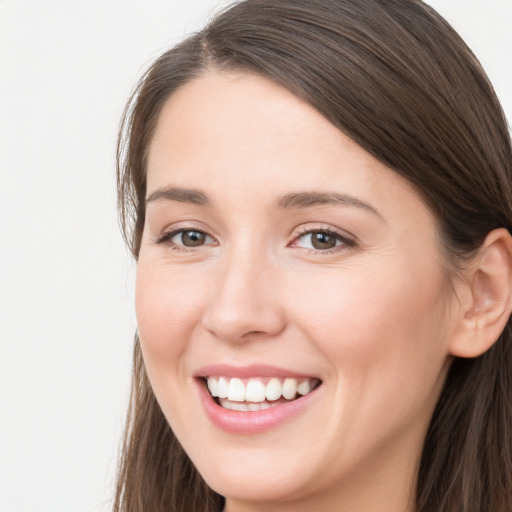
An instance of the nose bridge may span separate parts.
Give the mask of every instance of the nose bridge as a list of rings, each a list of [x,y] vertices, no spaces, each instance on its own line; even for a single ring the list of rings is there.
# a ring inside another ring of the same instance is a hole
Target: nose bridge
[[[255,247],[253,242],[239,244],[227,253],[214,280],[209,305],[204,317],[204,325],[207,330],[226,341],[237,342],[259,337],[267,337],[276,336],[284,327],[284,314],[275,287],[275,277],[276,269],[264,251]]]

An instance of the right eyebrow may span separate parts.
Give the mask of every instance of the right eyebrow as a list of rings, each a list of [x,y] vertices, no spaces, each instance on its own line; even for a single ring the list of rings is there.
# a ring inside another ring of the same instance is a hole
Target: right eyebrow
[[[157,189],[149,194],[146,198],[146,203],[163,200],[189,203],[201,206],[208,206],[210,202],[207,196],[201,190],[176,187],[163,187]]]

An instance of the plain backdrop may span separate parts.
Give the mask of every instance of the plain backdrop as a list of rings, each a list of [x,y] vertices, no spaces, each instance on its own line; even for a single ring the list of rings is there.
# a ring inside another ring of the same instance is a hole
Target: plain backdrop
[[[133,304],[134,266],[123,246],[116,219],[114,159],[116,132],[124,104],[135,82],[145,68],[161,52],[200,26],[222,4],[217,0],[0,0],[0,512],[108,512],[112,493],[119,440],[128,399],[132,341],[136,325]],[[456,27],[479,57],[495,85],[510,121],[512,116],[512,0],[430,0],[432,4]]]

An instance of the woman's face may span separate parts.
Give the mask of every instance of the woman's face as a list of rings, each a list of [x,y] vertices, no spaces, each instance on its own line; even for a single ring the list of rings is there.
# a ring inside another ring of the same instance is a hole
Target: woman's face
[[[165,104],[149,149],[147,215],[138,265],[136,307],[140,339],[148,375],[161,408],[180,442],[210,487],[228,498],[228,509],[240,503],[291,503],[295,511],[321,500],[325,511],[342,496],[346,504],[355,503],[362,492],[369,505],[378,496],[376,509],[383,510],[386,500],[405,499],[413,484],[425,432],[449,365],[449,343],[455,329],[453,292],[448,292],[433,215],[408,183],[371,156],[314,110],[283,88],[263,78],[244,74],[221,74],[210,72],[179,89]],[[212,397],[205,384],[209,377],[213,392],[225,398]]]

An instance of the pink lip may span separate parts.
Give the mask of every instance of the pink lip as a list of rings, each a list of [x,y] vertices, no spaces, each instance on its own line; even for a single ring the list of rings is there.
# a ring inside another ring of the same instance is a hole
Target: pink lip
[[[206,365],[198,370],[196,376],[200,377],[217,376],[235,377],[239,378],[264,377],[316,378],[312,375],[302,374],[285,369],[269,365],[258,365],[236,366],[222,364]]]
[[[213,424],[220,429],[229,433],[246,435],[263,433],[284,423],[307,408],[311,401],[315,399],[320,386],[306,395],[290,402],[280,404],[264,410],[247,412],[235,411],[223,408],[215,401],[208,391],[203,379],[196,379],[198,386],[201,401],[208,417]],[[221,375],[232,375],[231,372],[220,372]],[[251,376],[263,374],[252,372]],[[243,378],[246,375],[237,375]]]

